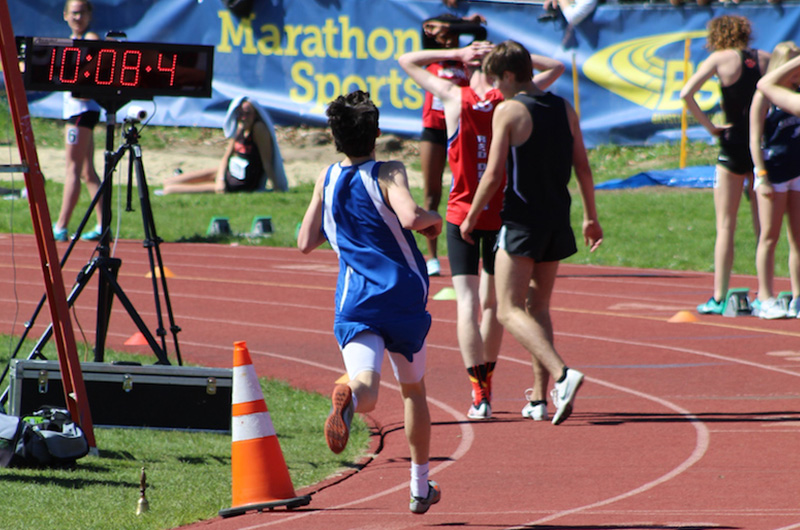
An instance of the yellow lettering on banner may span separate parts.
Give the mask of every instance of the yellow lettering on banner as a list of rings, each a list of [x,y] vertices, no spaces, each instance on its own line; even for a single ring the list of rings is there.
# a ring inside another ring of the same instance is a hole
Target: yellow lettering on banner
[[[424,103],[424,91],[410,78],[406,78],[403,84],[406,95],[403,99],[403,104],[397,108],[403,108],[403,107],[414,110],[421,109]]]
[[[397,68],[391,68],[386,75],[361,76],[357,74],[334,73],[318,71],[314,63],[306,58],[315,60],[326,59],[393,61],[406,52],[421,49],[419,32],[414,29],[391,29],[384,27],[374,28],[367,34],[362,28],[351,25],[350,17],[343,15],[335,19],[326,19],[323,25],[278,25],[270,23],[259,25],[254,33],[254,15],[238,20],[227,9],[217,12],[221,23],[221,36],[217,51],[230,54],[236,46],[243,54],[269,56],[302,57],[292,64],[289,72],[292,85],[289,90],[290,100],[303,104],[313,103],[317,113],[338,96],[358,89],[370,92],[376,105],[380,107],[386,101],[395,108],[421,109],[424,101],[424,92]]]
[[[264,24],[259,29],[263,35],[257,42],[257,46],[260,54],[267,56],[268,55],[283,55],[283,50],[281,47],[281,32],[277,25],[271,24]]]
[[[327,19],[322,29],[322,32],[325,37],[325,47],[329,56],[332,58],[339,58],[339,53],[335,46],[335,37],[339,34],[339,30],[335,27],[332,19]]]
[[[285,56],[298,56],[298,50],[296,44],[296,39],[302,32],[303,26],[286,25],[284,27],[284,31],[286,35],[286,41]]]
[[[318,57],[323,58],[326,56],[322,33],[319,27],[311,26],[306,26],[306,27],[303,33],[309,37],[304,38],[301,46],[301,50],[304,57]]]
[[[400,56],[407,52],[412,51],[419,50],[421,46],[419,31],[410,29],[402,30],[404,29],[395,29],[394,34],[396,42],[396,53],[393,59],[399,59]]]
[[[339,21],[342,28],[341,32],[342,38],[342,44],[340,58],[347,59],[354,57],[350,49],[351,41],[355,38],[356,50],[356,58],[361,59],[365,59],[369,57],[365,50],[364,43],[365,39],[363,31],[359,28],[350,29],[350,24],[349,17],[345,16],[340,16]]]
[[[240,48],[243,38],[246,44],[242,48],[242,53],[247,54],[254,54],[258,53],[258,49],[254,46],[253,37],[252,21],[256,15],[253,14],[246,18],[242,19],[239,26],[235,28],[233,18],[228,10],[221,10],[217,12],[221,22],[221,35],[220,42],[217,47],[217,52],[228,53],[232,52],[232,45]]]
[[[388,30],[382,28],[378,28],[370,33],[367,44],[370,56],[378,60],[386,60],[392,57],[394,50],[392,35]],[[383,50],[380,51],[378,41],[383,40]]]
[[[290,96],[291,100],[300,103],[310,103],[314,98],[315,91],[314,86],[306,77],[312,75],[314,69],[312,64],[306,61],[298,61],[291,67],[291,78],[297,86],[305,91],[302,92],[296,88],[290,89]]]

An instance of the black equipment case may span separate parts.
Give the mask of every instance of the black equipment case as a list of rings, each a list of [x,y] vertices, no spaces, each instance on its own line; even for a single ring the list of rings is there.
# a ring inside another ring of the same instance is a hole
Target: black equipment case
[[[81,368],[94,425],[112,427],[138,427],[229,432],[231,427],[232,369],[225,369],[163,365],[143,365],[83,362]],[[8,405],[9,413],[16,416],[28,415],[46,405],[65,408],[59,361],[24,360],[14,359],[10,369],[10,396]]]

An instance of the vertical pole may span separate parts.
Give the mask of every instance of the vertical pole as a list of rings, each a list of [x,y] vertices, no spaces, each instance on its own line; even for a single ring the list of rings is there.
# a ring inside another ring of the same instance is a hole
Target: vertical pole
[[[572,57],[572,74],[573,82],[574,104],[574,108],[579,119],[580,117],[580,99],[579,90],[578,73],[576,61],[576,54],[573,50]]]
[[[4,79],[21,161],[27,165],[27,170],[24,174],[34,232],[38,248],[53,325],[53,333],[58,353],[66,405],[72,416],[85,432],[90,447],[96,450],[96,445],[90,411],[73,332],[62,274],[52,230],[51,219],[46,199],[44,180],[38,160],[27,101],[18,62],[15,37],[6,0],[0,0],[0,58],[2,62]]]
[[[685,169],[687,162],[687,138],[688,116],[686,105],[682,105],[681,122],[681,133],[680,156],[680,161],[679,165],[680,169]],[[684,73],[684,83],[689,79],[690,75],[689,67],[690,63],[690,49],[691,39],[685,39],[684,54],[684,65],[683,69]]]

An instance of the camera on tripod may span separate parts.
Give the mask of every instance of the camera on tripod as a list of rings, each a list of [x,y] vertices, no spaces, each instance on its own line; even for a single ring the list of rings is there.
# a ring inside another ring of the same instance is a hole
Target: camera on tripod
[[[126,116],[124,120],[126,124],[137,124],[143,121],[147,118],[148,114],[147,110],[139,106],[131,105],[128,109]]]

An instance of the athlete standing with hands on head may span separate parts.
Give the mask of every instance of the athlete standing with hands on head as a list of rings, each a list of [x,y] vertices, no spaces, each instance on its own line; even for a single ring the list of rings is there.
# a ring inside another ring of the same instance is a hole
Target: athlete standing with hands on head
[[[532,79],[533,66],[530,55],[522,45],[512,40],[497,44],[484,60],[483,69],[506,100],[495,109],[492,125],[493,133],[488,162],[469,211],[460,228],[462,238],[470,243],[479,216],[503,181],[504,168],[507,175],[495,263],[495,277],[499,321],[531,354],[535,377],[550,374],[556,380],[553,396],[556,409],[551,423],[558,425],[570,416],[578,389],[585,378],[581,372],[568,368],[554,347],[554,336],[549,307],[559,262],[578,251],[570,222],[571,197],[567,186],[574,167],[583,204],[583,237],[592,252],[602,243],[603,235],[596,211],[593,179],[577,115],[571,105],[561,97],[542,91]],[[543,367],[543,374],[536,374],[537,366]],[[545,388],[546,382],[534,381]]]
[[[472,403],[467,414],[470,419],[487,419],[491,417],[491,383],[502,340],[502,328],[497,320],[494,275],[494,247],[501,224],[502,190],[500,186],[481,215],[471,236],[478,244],[467,243],[461,237],[459,226],[468,212],[486,164],[492,136],[492,114],[504,96],[491,86],[481,68],[481,61],[493,48],[492,43],[476,41],[468,46],[456,49],[424,50],[406,53],[399,58],[400,65],[416,83],[442,102],[446,124],[449,162],[453,176],[446,213],[448,254],[457,303],[457,337],[462,357],[472,388]],[[469,74],[469,87],[459,87],[435,75],[424,67],[441,60],[463,64]],[[532,56],[535,68],[541,71],[535,79],[544,86],[552,84],[566,69],[560,61],[541,56]]]

